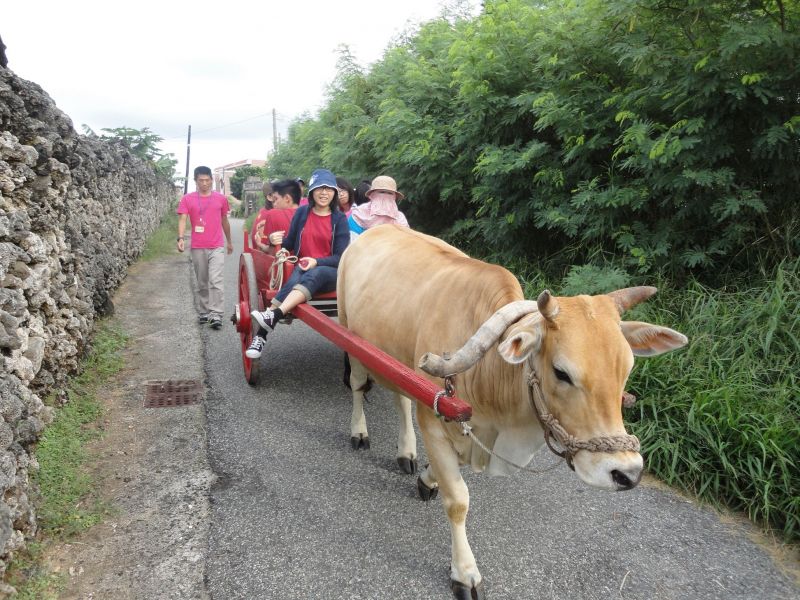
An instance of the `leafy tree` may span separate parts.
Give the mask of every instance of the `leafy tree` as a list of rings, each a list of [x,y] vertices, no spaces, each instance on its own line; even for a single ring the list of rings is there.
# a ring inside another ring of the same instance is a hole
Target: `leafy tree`
[[[135,155],[150,163],[159,175],[172,179],[174,175],[174,167],[178,164],[172,153],[163,154],[157,146],[164,139],[152,132],[146,127],[142,129],[136,129],[124,126],[115,128],[103,128],[104,137],[115,139],[121,142]],[[88,135],[94,135],[93,130],[84,124],[84,132]]]
[[[271,156],[267,172],[293,175],[322,165],[356,180],[383,172],[393,174],[411,201],[404,206],[414,226],[487,254],[541,258],[560,271],[604,255],[634,274],[668,269],[674,276],[714,276],[725,268],[747,268],[758,255],[772,263],[800,253],[800,209],[794,199],[800,183],[800,52],[800,4],[771,0],[688,0],[680,4],[663,0],[488,0],[477,18],[452,13],[400,38],[368,71],[357,66],[345,49],[327,103],[316,118],[306,116],[291,125],[288,140]]]
[[[246,179],[251,176],[255,176],[260,178],[264,177],[262,168],[251,165],[247,165],[237,168],[235,173],[230,180],[230,188],[229,193],[238,199],[242,199],[243,195],[243,185]]]

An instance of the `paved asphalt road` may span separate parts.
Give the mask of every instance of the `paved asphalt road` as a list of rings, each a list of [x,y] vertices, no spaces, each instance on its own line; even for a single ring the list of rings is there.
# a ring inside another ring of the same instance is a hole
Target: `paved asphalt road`
[[[372,448],[368,451],[352,451],[349,441],[350,400],[341,382],[341,351],[298,320],[271,333],[261,364],[261,382],[253,388],[243,379],[238,336],[228,322],[222,331],[203,330],[208,389],[207,404],[209,460],[219,479],[211,491],[211,519],[206,584],[214,600],[253,599],[449,599],[449,531],[440,498],[426,504],[416,498],[415,477],[402,474],[395,462],[395,413],[389,394],[373,392],[367,409]],[[471,496],[468,533],[490,599],[743,599],[799,599],[798,586],[778,569],[764,550],[750,540],[746,526],[721,520],[718,515],[668,491],[646,485],[625,493],[602,492],[584,485],[562,464],[553,471],[537,475],[522,473],[506,479],[465,473]],[[241,221],[232,221],[237,249],[226,265],[226,307],[235,303],[238,257],[241,247]],[[555,459],[542,453],[535,460],[545,466]],[[420,464],[426,462],[420,439]]]

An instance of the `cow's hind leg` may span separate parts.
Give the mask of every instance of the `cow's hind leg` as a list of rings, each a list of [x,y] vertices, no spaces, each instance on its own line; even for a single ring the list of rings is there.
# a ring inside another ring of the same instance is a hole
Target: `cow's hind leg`
[[[351,420],[351,444],[353,449],[369,449],[370,445],[365,415],[363,408],[365,393],[368,388],[368,374],[361,362],[351,356],[350,361],[351,368],[350,377],[350,386],[352,391],[353,401]]]
[[[413,425],[412,406],[412,401],[408,398],[400,394],[395,393],[395,405],[400,419],[397,446],[397,461],[402,471],[408,474],[414,474],[417,470],[417,450],[416,437]]]
[[[451,534],[451,589],[458,600],[485,600],[484,584],[466,535],[466,519],[469,508],[469,494],[468,489],[461,475],[459,457],[453,445],[447,436],[443,426],[429,410],[419,410],[418,419],[433,472],[438,480],[442,498],[442,503],[449,521]]]

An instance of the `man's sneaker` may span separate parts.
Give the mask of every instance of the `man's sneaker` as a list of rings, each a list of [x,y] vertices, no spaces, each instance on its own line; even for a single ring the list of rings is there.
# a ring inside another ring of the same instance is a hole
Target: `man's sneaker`
[[[209,316],[206,314],[202,314],[198,316],[198,323],[201,324],[206,324],[209,320]]]
[[[279,319],[279,315],[276,315],[274,311],[268,308],[263,312],[255,310],[251,312],[251,317],[257,321],[261,327],[266,328],[274,329]]]
[[[222,322],[220,317],[216,315],[209,317],[208,321],[210,325],[213,329],[220,329],[222,326]]]
[[[266,340],[257,334],[253,339],[250,345],[245,353],[248,358],[252,359],[256,359],[261,357]]]

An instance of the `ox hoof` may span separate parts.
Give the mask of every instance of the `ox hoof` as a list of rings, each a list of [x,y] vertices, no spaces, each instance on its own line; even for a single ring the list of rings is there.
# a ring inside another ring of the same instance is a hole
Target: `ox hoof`
[[[436,498],[438,494],[438,486],[431,488],[423,481],[421,475],[417,480],[417,487],[420,497],[423,501],[427,502]]]
[[[351,436],[351,443],[352,449],[357,450],[362,449],[366,450],[370,449],[369,437],[365,435],[358,436]]]
[[[409,474],[415,474],[417,471],[417,463],[416,459],[410,459],[406,457],[398,457],[397,462],[400,468],[404,473]]]
[[[486,596],[483,581],[479,582],[476,586],[470,587],[461,582],[451,579],[451,589],[454,595],[457,600],[485,600]]]

